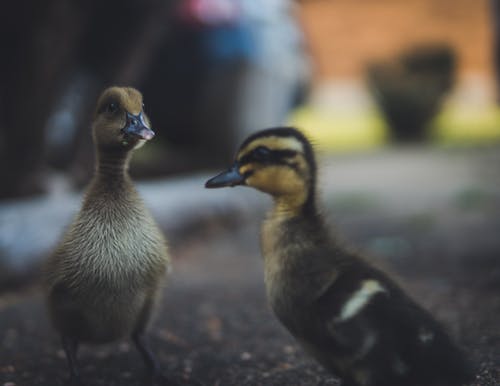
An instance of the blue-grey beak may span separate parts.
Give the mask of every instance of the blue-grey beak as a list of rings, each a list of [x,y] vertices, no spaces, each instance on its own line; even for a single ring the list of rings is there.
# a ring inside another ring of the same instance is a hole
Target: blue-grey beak
[[[140,139],[149,140],[153,138],[155,134],[151,129],[146,121],[142,112],[137,115],[134,115],[128,112],[126,114],[126,124],[122,130],[124,134],[136,137]]]
[[[232,167],[225,171],[213,177],[206,182],[205,185],[206,188],[217,188],[230,186],[231,187],[245,183],[245,177],[239,171],[239,165],[236,161]]]

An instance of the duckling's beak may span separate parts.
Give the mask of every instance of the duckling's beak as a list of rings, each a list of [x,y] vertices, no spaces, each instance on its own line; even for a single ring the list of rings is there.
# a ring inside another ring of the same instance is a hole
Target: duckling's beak
[[[236,161],[232,167],[225,171],[213,177],[206,182],[205,185],[206,188],[217,188],[230,186],[231,187],[245,183],[245,177],[239,171],[239,165]]]
[[[146,121],[142,112],[137,115],[134,115],[128,112],[126,114],[126,122],[125,126],[122,130],[124,134],[136,137],[145,140],[149,140],[153,138],[155,134],[151,129]]]

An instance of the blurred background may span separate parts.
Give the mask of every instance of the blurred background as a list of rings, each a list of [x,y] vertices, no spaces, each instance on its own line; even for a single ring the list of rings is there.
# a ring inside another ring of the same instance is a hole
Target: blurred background
[[[251,132],[260,128],[287,123],[301,126],[327,151],[349,151],[383,146],[391,139],[398,142],[421,141],[443,144],[490,142],[500,139],[498,100],[498,3],[492,0],[450,2],[445,0],[377,1],[308,0],[304,1],[220,0],[72,1],[52,0],[42,3],[24,0],[9,6],[1,26],[5,56],[1,63],[0,127],[1,177],[0,198],[4,199],[45,193],[51,189],[51,177],[62,175],[71,187],[78,188],[88,181],[92,169],[93,157],[89,128],[96,97],[104,87],[115,84],[136,86],[144,93],[147,110],[159,135],[134,163],[133,174],[138,177],[157,177],[221,166],[230,158],[238,141]]]
[[[29,321],[42,311],[36,284],[40,265],[78,209],[83,189],[92,175],[94,156],[89,128],[97,95],[108,85],[128,85],[141,89],[157,137],[134,155],[131,171],[147,204],[171,241],[176,273],[170,302],[183,307],[196,299],[201,315],[209,320],[192,339],[222,342],[218,334],[235,315],[251,324],[257,316],[241,304],[240,294],[259,311],[257,324],[268,320],[272,329],[259,332],[278,336],[263,353],[255,342],[254,352],[219,346],[241,359],[223,379],[229,384],[255,384],[256,379],[267,384],[289,384],[287,380],[243,378],[249,358],[265,358],[266,365],[282,369],[277,358],[267,356],[274,346],[283,354],[293,380],[308,374],[301,384],[324,384],[306,377],[322,372],[305,360],[275,323],[265,307],[258,247],[258,225],[270,201],[245,189],[205,191],[202,184],[213,172],[228,165],[240,141],[252,132],[269,126],[292,125],[303,129],[313,141],[320,157],[322,202],[326,213],[343,236],[399,276],[411,293],[446,322],[482,365],[478,385],[497,385],[500,380],[500,303],[498,293],[500,279],[500,0],[109,0],[105,1],[21,0],[4,5],[0,27],[3,54],[0,63],[0,289],[1,332],[5,351],[0,360],[0,375],[13,382],[23,371],[28,381],[36,369],[19,365],[35,354],[18,354],[19,345],[31,348],[29,341],[20,339],[16,325],[29,338],[35,329]],[[171,329],[182,326],[178,319],[160,318],[170,332],[160,335],[180,351],[182,346],[172,338]],[[231,283],[236,294],[228,301],[223,283]],[[233,325],[226,333],[237,341],[241,332]],[[201,296],[209,287],[214,295],[212,301]],[[233,301],[235,307],[222,310],[217,305]],[[46,360],[62,361],[51,350]]]

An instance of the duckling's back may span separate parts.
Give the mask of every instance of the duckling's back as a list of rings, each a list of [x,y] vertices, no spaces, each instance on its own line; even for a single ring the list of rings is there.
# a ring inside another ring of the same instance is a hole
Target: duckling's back
[[[458,386],[471,379],[472,371],[463,354],[455,345],[441,326],[431,316],[404,293],[387,275],[366,263],[359,255],[341,246],[328,236],[320,218],[308,218],[300,217],[284,220],[272,215],[264,225],[262,236],[267,291],[271,307],[281,321],[309,353],[333,373],[341,376],[345,383],[351,386],[427,386],[434,385]]]
[[[110,341],[129,334],[146,324],[162,280],[169,265],[169,260],[165,241],[161,232],[130,181],[126,179],[117,186],[106,186],[106,183],[96,178],[89,188],[80,211],[46,266],[46,282],[48,293],[48,306],[54,323],[61,333],[69,335],[84,341]]]

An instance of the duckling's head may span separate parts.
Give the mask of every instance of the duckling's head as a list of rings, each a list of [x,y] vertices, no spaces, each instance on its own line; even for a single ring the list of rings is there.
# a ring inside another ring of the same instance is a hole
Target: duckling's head
[[[213,188],[241,185],[252,187],[269,194],[276,198],[288,200],[297,206],[301,206],[309,200],[313,200],[314,196],[316,169],[316,164],[312,147],[309,141],[299,130],[289,127],[279,127],[260,131],[248,137],[241,145],[236,155],[234,163],[230,168],[207,181],[204,187]]]
[[[110,87],[103,91],[98,100],[92,127],[92,132],[95,145],[101,149],[122,149],[126,151],[138,148],[153,137],[154,133],[151,129],[149,120],[143,110],[143,99],[142,95],[138,90],[128,87]]]

